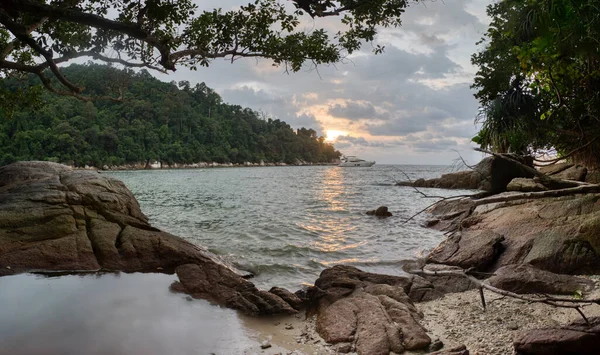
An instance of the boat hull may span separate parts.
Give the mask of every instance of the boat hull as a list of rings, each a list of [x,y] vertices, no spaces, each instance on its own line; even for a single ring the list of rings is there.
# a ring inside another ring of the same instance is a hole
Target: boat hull
[[[340,167],[370,167],[374,165],[376,163],[373,161],[366,161],[354,162],[351,161],[347,162],[343,162],[338,165]]]

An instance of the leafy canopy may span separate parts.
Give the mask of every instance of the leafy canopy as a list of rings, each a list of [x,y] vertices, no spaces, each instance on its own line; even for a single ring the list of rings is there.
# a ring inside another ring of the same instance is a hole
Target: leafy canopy
[[[79,57],[87,57],[110,63],[117,63],[130,67],[143,67],[163,71],[175,71],[178,65],[193,68],[209,65],[211,60],[218,58],[261,57],[272,59],[275,65],[285,65],[286,70],[298,71],[306,61],[312,61],[315,65],[338,62],[346,55],[358,50],[364,42],[373,41],[379,27],[399,27],[401,15],[407,6],[407,0],[296,0],[284,2],[277,0],[258,0],[234,10],[216,9],[202,12],[192,0],[1,0],[0,5],[0,75],[5,77],[19,73],[34,73],[46,88],[56,93],[75,96],[81,99],[91,99],[82,86],[65,76],[57,65]],[[335,16],[340,18],[342,30],[332,35],[322,28],[305,31],[307,17],[319,18]],[[383,48],[375,45],[374,52],[381,52]],[[49,70],[54,79],[48,77]]]
[[[600,162],[600,56],[600,6],[596,0],[503,0],[488,6],[488,15],[493,19],[484,39],[485,48],[471,58],[479,68],[473,87],[478,90],[476,97],[480,100],[482,129],[474,140],[484,147],[499,151],[528,152],[543,148],[554,148],[564,156],[569,155],[579,162],[597,166]]]
[[[114,90],[109,84],[119,85],[127,102],[97,100],[86,102],[71,97],[54,95],[46,91],[42,92],[43,105],[35,109],[28,105],[17,106],[10,120],[0,120],[0,166],[18,160],[50,160],[79,166],[88,165],[97,166],[158,161],[168,164],[179,163],[216,162],[222,163],[269,162],[295,163],[298,159],[313,163],[330,162],[341,154],[313,129],[301,128],[295,131],[285,122],[264,117],[250,109],[224,103],[219,95],[203,83],[193,86],[188,82],[170,83],[162,82],[143,69],[137,72],[92,63],[87,65],[71,65],[63,69],[65,75],[86,86],[91,95],[107,95]],[[0,88],[14,91],[30,85],[38,79],[32,74],[23,80],[9,79],[0,81]]]

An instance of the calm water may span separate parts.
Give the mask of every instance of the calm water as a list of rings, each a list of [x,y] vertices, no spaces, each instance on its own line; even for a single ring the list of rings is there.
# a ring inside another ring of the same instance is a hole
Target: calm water
[[[21,275],[0,277],[0,355],[112,355],[219,354],[246,354],[249,347],[257,348],[257,342],[234,311],[214,306],[203,300],[188,301],[184,295],[169,292],[169,286],[177,277],[173,275],[153,274],[132,274],[47,277],[23,274]]]
[[[300,167],[273,167],[103,172],[123,181],[133,192],[153,225],[204,247],[240,268],[256,274],[255,283],[260,287],[281,286],[296,290],[304,283],[312,284],[324,268],[340,263],[349,264],[370,271],[395,274],[400,273],[399,261],[412,258],[438,244],[442,237],[441,233],[421,227],[425,214],[405,224],[405,220],[436,200],[424,198],[411,188],[394,186],[395,180],[405,180],[404,172],[412,179],[434,177],[450,171],[449,167],[431,166],[394,166],[377,165],[370,168],[342,168],[330,166]],[[374,209],[385,204],[395,216],[382,220],[365,214],[367,210]],[[433,195],[456,195],[464,192],[432,189],[426,191]]]

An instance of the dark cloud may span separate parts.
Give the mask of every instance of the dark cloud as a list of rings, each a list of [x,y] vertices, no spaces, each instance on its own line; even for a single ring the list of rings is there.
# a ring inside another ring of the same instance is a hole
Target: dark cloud
[[[329,106],[328,112],[331,116],[335,117],[346,118],[351,120],[369,118],[374,118],[377,114],[374,106],[369,102],[364,102],[346,101],[345,105],[337,104]]]

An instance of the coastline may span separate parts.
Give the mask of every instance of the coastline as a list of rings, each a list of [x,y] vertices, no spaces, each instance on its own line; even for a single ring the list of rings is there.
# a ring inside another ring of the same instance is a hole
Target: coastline
[[[189,169],[200,169],[223,168],[233,168],[246,167],[250,168],[255,167],[271,167],[302,166],[337,166],[339,162],[323,163],[312,163],[303,161],[299,161],[293,164],[287,164],[282,162],[274,163],[266,163],[261,161],[260,163],[253,163],[249,162],[241,163],[222,163],[210,162],[212,163],[203,162],[188,164],[178,164],[176,163],[169,165],[156,162],[149,165],[142,163],[119,165],[105,165],[101,167],[91,166],[86,165],[77,167],[71,165],[63,164],[75,170],[86,170],[109,171],[124,171],[147,170]]]

